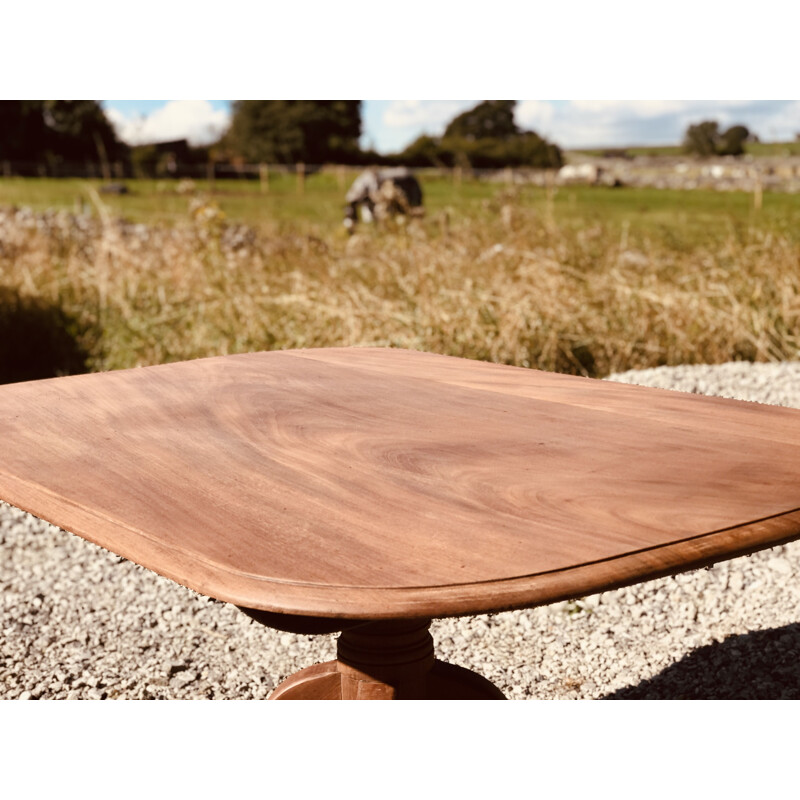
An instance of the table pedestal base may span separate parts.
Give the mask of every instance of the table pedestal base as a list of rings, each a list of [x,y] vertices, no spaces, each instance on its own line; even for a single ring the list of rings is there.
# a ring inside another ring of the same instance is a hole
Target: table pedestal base
[[[483,677],[467,669],[435,659],[432,638],[429,631],[430,620],[390,620],[362,624],[342,632],[337,643],[337,659],[303,669],[282,682],[271,694],[270,699],[486,699],[505,699],[499,689]]]

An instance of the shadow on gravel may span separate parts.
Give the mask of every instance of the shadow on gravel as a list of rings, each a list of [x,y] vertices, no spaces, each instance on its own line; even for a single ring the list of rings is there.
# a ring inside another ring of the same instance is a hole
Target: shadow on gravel
[[[87,372],[87,362],[88,354],[80,343],[82,331],[79,330],[77,321],[65,313],[62,309],[39,298],[26,297],[7,287],[0,287],[0,384],[49,378]]]
[[[603,699],[800,699],[800,624],[796,623],[784,627],[729,636],[722,642],[704,646],[686,656],[651,679],[604,696]]]

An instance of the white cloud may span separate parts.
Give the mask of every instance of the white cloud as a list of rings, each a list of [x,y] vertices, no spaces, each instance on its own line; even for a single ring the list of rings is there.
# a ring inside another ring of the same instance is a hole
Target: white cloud
[[[653,100],[614,100],[592,99],[590,100],[576,100],[571,102],[571,106],[576,110],[583,113],[603,115],[609,117],[631,116],[648,118],[682,111],[688,106],[699,101]]]
[[[522,101],[518,107],[516,120],[524,127],[531,127],[563,147],[617,146],[680,143],[688,125],[709,119],[718,121],[722,128],[735,124],[744,124],[764,140],[791,139],[800,129],[800,101],[686,100],[601,100],[593,99],[551,103],[539,101]],[[547,105],[553,113],[547,117]]]
[[[524,100],[519,102],[515,110],[515,121],[520,128],[528,130],[533,129],[538,133],[542,134],[550,128],[555,115],[555,109],[553,105],[547,101],[529,100]]]
[[[416,128],[433,135],[441,134],[448,123],[457,115],[463,111],[477,104],[477,101],[451,101],[399,100],[391,103],[384,112],[382,116],[382,121],[385,126],[392,128]]]
[[[106,108],[107,115],[122,140],[131,145],[146,144],[185,138],[193,145],[209,144],[216,140],[229,124],[230,116],[228,110],[215,110],[208,100],[173,100],[146,116],[127,116],[117,108]]]

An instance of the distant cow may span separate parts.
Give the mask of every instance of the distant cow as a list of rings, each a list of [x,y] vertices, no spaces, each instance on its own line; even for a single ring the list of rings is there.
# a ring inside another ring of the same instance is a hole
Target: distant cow
[[[559,171],[557,177],[558,183],[563,185],[576,184],[585,184],[599,186],[621,186],[622,182],[611,173],[599,166],[591,163],[582,163],[574,165],[569,164],[562,167]]]
[[[416,179],[407,168],[394,168],[381,170],[371,169],[360,174],[356,179],[347,193],[344,225],[351,231],[360,217],[363,221],[370,222],[374,219],[383,220],[399,215],[412,215],[421,213],[423,197],[421,187]]]
[[[574,165],[570,164],[562,167],[558,173],[558,181],[561,183],[576,183],[599,184],[602,173],[602,169],[594,164],[588,163]]]

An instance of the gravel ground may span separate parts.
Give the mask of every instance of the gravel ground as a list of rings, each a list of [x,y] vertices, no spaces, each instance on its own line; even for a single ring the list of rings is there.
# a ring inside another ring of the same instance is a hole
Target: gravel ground
[[[478,671],[495,683],[512,699],[599,698],[730,698],[795,699],[800,693],[800,541],[709,568],[537,609],[438,621],[432,627],[439,657]],[[335,655],[335,636],[298,636],[261,627],[233,607],[205,598],[10,506],[0,503],[0,699],[200,698],[260,699],[292,672]],[[735,364],[651,369],[612,376],[613,380],[790,406],[800,408],[800,362],[765,365]]]

